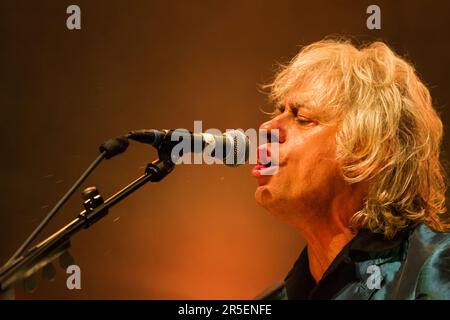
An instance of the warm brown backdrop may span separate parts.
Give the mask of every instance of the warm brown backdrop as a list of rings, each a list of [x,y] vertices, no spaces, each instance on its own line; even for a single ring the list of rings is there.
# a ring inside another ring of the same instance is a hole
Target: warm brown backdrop
[[[198,1],[34,1],[0,0],[0,67],[1,145],[0,262],[4,262],[96,155],[98,145],[105,139],[139,128],[193,128],[193,120],[203,120],[204,128],[256,128],[265,118],[258,108],[271,109],[264,95],[258,92],[257,84],[268,81],[273,73],[276,61],[284,62],[298,51],[299,45],[318,40],[329,34],[351,35],[363,40],[384,39],[414,62],[430,89],[446,123],[450,123],[448,109],[450,76],[448,19],[449,5],[447,1]],[[103,221],[73,238],[71,252],[82,269],[82,291],[70,291],[65,288],[65,273],[59,268],[56,282],[44,282],[32,296],[19,291],[19,297],[30,299],[57,298],[65,299],[122,298],[128,299],[205,298],[251,298],[273,283],[284,278],[304,243],[293,229],[279,222],[254,203],[253,196],[255,183],[250,175],[251,166],[246,165],[236,169],[218,166],[179,166],[164,182],[146,186],[113,209]],[[143,145],[132,144],[126,154],[102,164],[89,180],[89,184],[96,184],[105,197],[143,172],[143,166],[155,157],[154,151]],[[46,235],[71,219],[82,209],[78,192],[46,231]],[[70,31],[65,28],[66,6],[77,3],[82,9],[82,31]],[[382,31],[366,30],[366,7],[374,2],[382,8]]]

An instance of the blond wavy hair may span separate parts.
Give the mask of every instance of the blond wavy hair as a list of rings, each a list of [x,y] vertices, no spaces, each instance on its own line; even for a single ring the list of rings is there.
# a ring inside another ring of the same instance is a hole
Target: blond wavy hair
[[[339,128],[336,138],[337,157],[341,162],[344,179],[350,183],[369,181],[368,193],[361,210],[355,213],[350,222],[350,226],[356,229],[367,228],[388,238],[394,237],[397,232],[422,222],[439,232],[449,228],[440,215],[446,212],[445,201],[446,182],[439,158],[443,129],[442,123],[433,106],[429,91],[419,78],[412,65],[397,55],[384,42],[376,42],[356,48],[349,40],[327,39],[305,46],[289,64],[281,67],[273,82],[266,86],[270,89],[271,100],[277,104],[283,104],[286,98],[298,90],[305,82],[314,92],[315,104],[327,108],[334,119],[339,119]]]

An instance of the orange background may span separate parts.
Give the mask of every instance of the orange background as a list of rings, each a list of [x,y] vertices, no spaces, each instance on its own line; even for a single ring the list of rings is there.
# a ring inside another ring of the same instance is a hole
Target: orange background
[[[278,62],[287,62],[299,49],[299,45],[311,43],[331,34],[353,35],[362,40],[383,39],[414,62],[432,93],[446,123],[448,118],[450,60],[448,54],[450,45],[447,22],[448,2],[376,1],[382,11],[382,30],[367,30],[366,25],[366,9],[373,1],[80,1],[2,1],[0,5],[0,90],[2,155],[1,160],[0,263],[7,259],[96,156],[98,145],[106,139],[140,128],[185,128],[193,130],[193,120],[203,120],[203,129],[256,128],[267,118],[259,109],[268,111],[272,108],[256,85],[270,81]],[[72,254],[82,271],[82,289],[69,291],[65,286],[66,275],[60,267],[55,282],[43,281],[34,294],[26,294],[18,287],[18,297],[26,299],[216,299],[251,299],[272,284],[283,279],[305,244],[296,231],[276,220],[254,202],[255,180],[250,176],[251,164],[234,169],[222,166],[179,165],[162,183],[147,185],[113,208],[105,219],[72,239]],[[156,157],[154,150],[144,145],[132,144],[126,154],[102,163],[85,185],[96,185],[105,198],[141,174],[146,164]],[[46,236],[73,219],[81,209],[79,191],[45,231]],[[82,30],[70,31],[65,28],[66,8],[71,4],[80,5],[82,13]]]

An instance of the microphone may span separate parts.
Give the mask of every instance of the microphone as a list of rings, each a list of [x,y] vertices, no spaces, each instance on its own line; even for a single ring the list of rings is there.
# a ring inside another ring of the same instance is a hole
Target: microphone
[[[205,163],[209,164],[216,163],[222,163],[229,166],[237,166],[248,161],[249,155],[249,141],[247,136],[240,130],[230,130],[223,134],[219,135],[208,133],[193,133],[185,129],[158,130],[154,129],[132,130],[126,137],[126,138],[153,146],[159,150],[163,150],[171,153],[172,162],[176,163],[185,153],[203,153],[204,156],[215,158],[215,161],[211,159],[205,158]]]

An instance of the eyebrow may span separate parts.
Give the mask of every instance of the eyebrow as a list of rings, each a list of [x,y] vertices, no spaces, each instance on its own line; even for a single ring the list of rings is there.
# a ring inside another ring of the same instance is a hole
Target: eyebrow
[[[300,103],[296,102],[298,103],[291,103],[287,105],[290,108],[292,112],[298,113],[298,110],[302,110],[313,111],[313,109],[305,104],[304,103]]]
[[[299,109],[303,108],[304,106],[302,104],[296,103],[290,103],[292,104],[288,104],[288,107],[292,112],[297,113]]]

